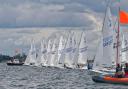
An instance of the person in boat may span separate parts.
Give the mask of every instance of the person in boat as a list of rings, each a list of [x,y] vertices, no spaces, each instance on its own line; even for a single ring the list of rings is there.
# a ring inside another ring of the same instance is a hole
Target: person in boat
[[[80,68],[80,66],[81,65],[77,64],[77,68]]]
[[[124,72],[122,70],[122,64],[120,67],[120,64],[117,64],[116,70],[115,77],[119,78],[123,78],[124,76]]]
[[[88,59],[87,64],[87,66],[88,70],[92,69],[93,63],[90,59],[90,62]]]
[[[66,68],[66,65],[64,63],[64,68]]]
[[[124,67],[125,77],[128,77],[128,63],[125,63],[125,69]]]
[[[12,57],[10,61],[12,64],[14,61],[14,59]]]

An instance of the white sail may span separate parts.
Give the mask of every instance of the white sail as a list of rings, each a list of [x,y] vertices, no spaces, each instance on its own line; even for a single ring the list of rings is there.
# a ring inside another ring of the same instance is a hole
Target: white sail
[[[85,32],[82,32],[81,36],[82,35],[79,46],[78,60],[78,64],[86,64],[87,62],[87,50],[88,46],[87,45],[86,36]]]
[[[41,48],[38,55],[37,60],[37,64],[35,65],[40,66],[45,66],[47,61],[46,58],[46,54],[47,50],[46,47],[46,43],[44,39],[42,42],[41,40]]]
[[[61,36],[59,41],[58,48],[58,60],[57,58],[58,62],[59,64],[61,62],[61,58],[60,60],[64,46],[63,43],[63,36]]]
[[[113,50],[114,52],[113,47],[113,31],[114,33],[113,29],[112,16],[111,15],[110,8],[108,7],[106,16],[103,28],[103,58],[104,56],[103,60],[105,60],[103,64],[104,66],[108,67],[112,66],[113,54]]]
[[[31,58],[30,50],[25,61],[24,65],[29,65],[30,63],[30,59],[31,61],[30,57]]]
[[[121,63],[123,63],[123,64],[128,62],[128,43],[127,34],[123,33],[122,41],[122,45],[121,48],[122,46],[121,53]]]
[[[60,58],[58,55],[58,65],[56,65],[60,68],[63,68],[65,64],[65,60],[66,56],[65,58],[66,52],[68,50],[66,50],[68,42],[69,42],[68,39],[69,41],[70,32],[66,32],[65,35],[66,37],[64,37],[66,38],[62,37],[61,38],[59,44],[60,46],[61,52],[58,48],[58,54],[60,54]],[[62,46],[63,48],[62,50],[61,48]],[[62,40],[61,41],[62,38],[64,39]],[[67,34],[68,35],[66,35],[66,34]]]
[[[78,44],[76,38],[76,34],[74,32],[74,35],[72,37],[72,43],[73,41],[72,45],[73,43],[72,47],[73,51],[72,52],[72,64],[75,68],[77,64],[77,62],[76,60],[78,59],[78,54],[77,56],[78,52]]]
[[[65,45],[65,41],[63,36],[61,36],[59,41],[58,54],[58,62],[61,63],[62,63],[63,59],[62,61],[62,54],[64,50]]]
[[[98,49],[98,51],[95,58],[93,68],[94,69],[98,68],[97,69],[99,68],[97,67],[102,68],[107,67],[111,67],[112,66],[113,54],[114,50],[113,49],[113,34],[114,36],[113,31],[114,33],[113,28],[112,19],[110,9],[108,6],[105,19],[102,31],[102,37],[100,45]]]
[[[53,45],[52,48],[51,53],[50,66],[56,66],[57,64],[57,58],[58,54],[57,56],[58,44],[58,39],[54,39]]]
[[[26,57],[25,65],[35,65],[36,63],[36,55],[37,57],[35,45],[34,44],[34,40],[31,44],[31,49],[29,51],[27,58]]]
[[[42,66],[46,66],[47,62],[47,50],[46,41],[44,40],[42,45],[41,43],[41,64]]]
[[[74,33],[69,33],[69,35],[65,49],[65,57],[64,64],[69,67],[73,67],[72,63],[73,65],[73,49],[74,43],[73,45],[74,41],[73,43],[73,37]]]
[[[50,66],[51,56],[51,54],[53,43],[51,39],[50,40],[49,38],[48,42],[47,46],[48,44],[47,49],[47,66]]]
[[[101,38],[101,41],[98,47],[94,61],[93,66],[93,70],[97,70],[102,68],[101,65],[102,64],[104,60],[103,59],[103,40]]]

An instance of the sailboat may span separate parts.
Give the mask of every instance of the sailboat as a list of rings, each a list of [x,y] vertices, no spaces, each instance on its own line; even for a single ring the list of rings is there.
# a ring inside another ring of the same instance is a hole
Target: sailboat
[[[96,82],[107,83],[120,84],[128,84],[128,77],[127,76],[125,77],[126,76],[120,77],[120,78],[113,75],[114,76],[107,74],[101,74],[103,75],[98,75],[92,76],[92,80]],[[120,39],[121,35],[120,34],[120,24],[121,20],[118,19],[118,25],[117,35],[116,39],[117,37],[116,50],[117,48],[116,53],[116,60],[115,60],[117,65],[120,65],[121,63],[122,57],[120,55],[122,52],[121,48],[122,49],[121,47],[125,45],[120,43],[121,42]],[[127,23],[128,25],[128,18],[127,21],[124,23]],[[120,12],[120,6],[119,8],[119,14]],[[122,18],[120,16],[117,18]],[[127,19],[123,19],[123,21],[125,20]],[[128,17],[128,15],[126,16]],[[122,42],[124,42],[123,40]]]
[[[68,40],[67,41],[65,49],[65,53],[64,56],[65,54],[64,61],[64,67],[69,68],[75,68],[76,66],[74,64],[74,48],[72,48],[76,46],[75,45],[74,35],[75,37],[74,32],[69,32]]]
[[[84,69],[82,68],[87,69],[87,50],[88,48],[86,39],[86,35],[84,31],[81,33],[81,35],[80,42],[78,50],[78,56],[77,65],[80,67],[78,68]]]
[[[66,42],[66,41],[63,35],[61,35],[59,41],[57,55],[56,66],[60,68],[63,68],[64,62],[64,55],[63,52],[64,54],[64,50]]]
[[[45,39],[41,45],[41,55],[42,53],[41,58],[41,66],[46,66],[47,64],[47,49],[46,42]]]
[[[31,44],[31,48],[30,49],[27,57],[25,61],[24,65],[34,65],[34,67],[36,63],[36,59],[37,53],[36,55],[36,50],[34,42],[34,39]]]
[[[58,46],[58,39],[56,37],[53,42],[53,44],[51,52],[51,57],[49,62],[49,66],[54,67],[56,67],[57,63],[57,59],[58,55],[57,56]]]
[[[50,39],[48,40],[47,49],[47,61],[46,66],[50,66],[51,64],[50,65],[51,61],[51,56],[53,43],[52,39]]]
[[[97,53],[95,58],[96,58],[93,65],[93,70],[92,70],[93,72],[106,73],[113,73],[111,74],[115,73],[116,61],[115,59],[117,58],[117,31],[118,27],[117,20],[115,23],[114,30],[112,30],[113,36],[113,43],[112,41],[113,48],[111,47],[112,50],[108,51],[108,52],[112,54],[110,56],[112,57],[111,60],[110,60],[107,62],[103,60],[103,57],[106,58],[103,56],[100,56],[104,54],[103,50],[105,51],[102,46],[103,45],[103,41],[102,39],[99,45],[99,49],[98,47]],[[127,62],[127,58],[126,58],[127,56],[128,46],[126,37],[123,35],[125,34],[120,31],[119,33],[120,37],[118,39],[118,51],[119,49],[118,55],[121,60],[118,60],[119,63],[123,64]],[[104,65],[108,65],[108,68],[104,68],[107,67]],[[110,14],[110,9],[109,12]],[[105,55],[107,54],[106,52]],[[107,63],[104,63],[105,62]],[[110,62],[112,63],[109,63]]]
[[[47,51],[46,46],[46,42],[44,38],[42,42],[41,40],[41,49],[39,51],[38,58],[37,56],[37,61],[36,65],[39,66],[45,66],[46,64],[46,60],[47,62],[46,57],[46,53]]]
[[[76,39],[77,34],[74,32],[74,35],[72,37],[72,43],[73,41],[72,45],[73,43],[72,48],[72,64],[73,68],[76,68],[77,67],[77,63],[76,59],[78,59],[78,54],[77,56],[78,52],[78,43]]]
[[[102,35],[100,43],[96,53],[97,53],[95,58],[93,66],[93,70],[91,71],[97,72],[106,71],[110,68],[112,67],[112,60],[114,59],[113,54],[114,50],[113,49],[113,44],[114,40],[113,42],[114,34],[112,22],[111,12],[109,7],[107,7],[106,13],[104,21],[104,24],[102,30]]]
[[[58,59],[57,57],[58,61],[57,67],[60,68],[66,68],[65,61],[65,57],[66,59],[65,55],[67,55],[66,52],[67,52],[66,47],[67,49],[67,45],[69,38],[71,32],[69,31],[70,32],[66,32],[62,35],[61,35],[59,43],[58,52]],[[64,36],[65,36],[65,37],[64,38]]]

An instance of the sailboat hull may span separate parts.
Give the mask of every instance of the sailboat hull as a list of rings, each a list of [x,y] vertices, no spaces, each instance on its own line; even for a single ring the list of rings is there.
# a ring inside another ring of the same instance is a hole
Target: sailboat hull
[[[73,68],[66,66],[63,68],[69,69],[73,69]]]
[[[100,70],[91,70],[89,71],[91,75],[96,75],[105,74],[103,75],[108,74],[106,75],[110,74],[113,75],[115,72],[115,70],[109,70],[104,69]]]
[[[93,76],[92,79],[94,82],[105,83],[118,84],[128,84],[128,78],[116,78],[109,75],[108,76],[104,75],[100,75],[96,76]]]
[[[20,66],[24,64],[25,63],[7,63],[7,65],[12,66]]]

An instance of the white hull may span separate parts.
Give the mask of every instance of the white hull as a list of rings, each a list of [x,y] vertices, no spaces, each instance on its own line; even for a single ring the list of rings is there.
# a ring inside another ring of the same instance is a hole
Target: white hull
[[[104,68],[105,69],[97,70],[91,70],[89,71],[91,75],[92,75],[103,74],[101,75],[106,74],[114,74],[115,73],[115,69],[113,69],[109,70]]]

